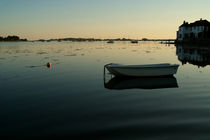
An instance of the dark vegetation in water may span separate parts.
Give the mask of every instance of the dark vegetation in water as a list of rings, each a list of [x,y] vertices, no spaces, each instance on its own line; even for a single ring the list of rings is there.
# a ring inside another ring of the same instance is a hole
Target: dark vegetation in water
[[[20,37],[18,36],[13,36],[1,37],[0,35],[0,41],[27,41],[27,39],[20,39]]]

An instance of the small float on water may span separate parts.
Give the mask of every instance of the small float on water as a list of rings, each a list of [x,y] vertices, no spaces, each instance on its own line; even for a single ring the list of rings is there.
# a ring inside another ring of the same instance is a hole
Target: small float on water
[[[49,68],[51,68],[52,64],[52,63],[49,62],[45,65]]]
[[[177,73],[177,72],[179,65],[177,64],[171,64],[167,63],[163,64],[158,64],[140,65],[127,65],[115,64],[111,63],[104,66],[104,74],[106,69],[112,74],[118,77],[126,76],[127,77],[157,77],[168,76],[172,76]]]

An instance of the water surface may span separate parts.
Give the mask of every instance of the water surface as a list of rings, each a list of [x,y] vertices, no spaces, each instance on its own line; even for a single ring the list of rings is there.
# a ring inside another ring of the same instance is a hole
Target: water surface
[[[42,43],[38,42],[5,42],[0,44],[0,108],[1,112],[0,119],[0,135],[11,139],[18,138],[33,138],[46,137],[59,138],[66,137],[79,139],[83,138],[102,139],[154,139],[158,140],[169,139],[209,139],[210,117],[210,82],[209,51],[208,47],[193,46],[169,46],[155,42],[141,42],[138,44],[132,44],[129,42],[116,42],[112,45],[105,42],[46,42]],[[175,63],[180,64],[178,72],[174,77],[167,79],[111,79],[111,75],[106,75],[105,82],[103,75],[103,66],[108,63],[137,64],[170,63]],[[52,63],[51,69],[44,66],[48,62]],[[108,87],[103,83],[110,82]]]

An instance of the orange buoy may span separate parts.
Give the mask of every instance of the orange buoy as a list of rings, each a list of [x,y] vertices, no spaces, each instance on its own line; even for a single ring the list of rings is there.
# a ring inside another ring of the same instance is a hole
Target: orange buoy
[[[48,68],[49,68],[53,65],[49,62],[46,64]]]

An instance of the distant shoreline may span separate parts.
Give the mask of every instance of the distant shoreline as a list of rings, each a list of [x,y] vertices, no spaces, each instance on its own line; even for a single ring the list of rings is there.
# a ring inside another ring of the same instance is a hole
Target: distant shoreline
[[[22,39],[18,36],[16,36],[12,35],[14,36],[1,37],[0,35],[0,42],[28,42],[26,41],[31,42],[48,42],[55,41],[59,42],[64,41],[81,42],[87,42],[104,41],[135,41],[133,40],[138,41],[158,41],[167,42],[174,41],[177,39],[146,39],[148,38],[136,39],[122,38],[108,39],[104,39],[88,38],[66,38],[50,39],[44,39],[34,40]]]
[[[134,41],[132,40],[141,41],[175,41],[175,39],[148,39],[144,38],[139,40],[140,39],[129,39],[125,38],[109,39],[103,39],[87,38],[61,38],[59,39],[52,39],[44,40],[46,39],[34,40],[35,41],[44,42],[59,41],[57,42],[65,41],[80,42],[87,42],[102,41]]]

